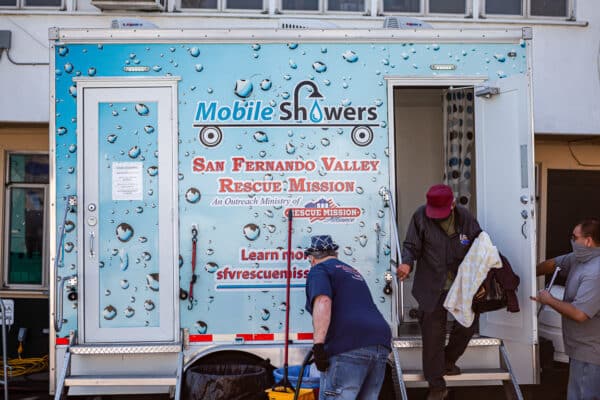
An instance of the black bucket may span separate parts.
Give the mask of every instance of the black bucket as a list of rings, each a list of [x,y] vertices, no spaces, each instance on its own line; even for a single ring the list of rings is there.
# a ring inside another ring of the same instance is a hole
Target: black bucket
[[[233,364],[209,364],[207,365],[196,365],[187,370],[184,377],[183,394],[182,398],[188,400],[202,400],[206,399],[217,400],[265,400],[268,398],[264,390],[269,388],[271,380],[270,375],[266,368],[255,365]]]

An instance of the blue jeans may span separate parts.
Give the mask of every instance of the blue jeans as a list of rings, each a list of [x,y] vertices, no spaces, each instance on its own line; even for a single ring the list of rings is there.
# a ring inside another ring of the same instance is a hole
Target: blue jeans
[[[386,364],[390,351],[387,347],[375,345],[353,350],[329,357],[330,365],[327,371],[321,373],[320,384],[319,400],[377,400],[384,378]]]
[[[600,400],[600,365],[594,364],[573,359],[570,359],[569,378],[567,394],[567,400]]]

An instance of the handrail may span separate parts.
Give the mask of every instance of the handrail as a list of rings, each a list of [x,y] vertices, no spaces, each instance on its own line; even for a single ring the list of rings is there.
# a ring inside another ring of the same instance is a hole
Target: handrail
[[[58,270],[62,257],[63,252],[62,251],[65,233],[65,226],[68,213],[72,208],[71,202],[74,202],[75,196],[67,196],[65,206],[62,222],[60,226],[59,239],[57,246],[54,263],[55,276],[58,276]],[[61,330],[63,322],[63,294],[65,281],[77,276],[74,276],[65,277],[60,279],[59,284],[59,291],[55,295],[56,299],[54,303],[54,322],[55,332],[59,332]]]
[[[1,321],[2,329],[2,351],[3,373],[3,378],[0,382],[5,387],[3,388],[4,394],[4,400],[8,400],[8,363],[7,356],[6,333],[6,317],[4,303],[3,299],[0,298],[0,310],[2,317],[2,323]]]
[[[390,224],[391,230],[394,236],[396,247],[397,260],[396,261],[396,269],[401,263],[401,250],[397,225],[396,210],[394,200],[391,191],[387,188],[383,188],[383,194],[385,203],[386,201],[386,206],[390,208],[390,211],[392,215],[392,220]],[[404,282],[399,280],[396,274],[396,279],[397,285],[399,289],[399,317],[400,323],[404,322]]]

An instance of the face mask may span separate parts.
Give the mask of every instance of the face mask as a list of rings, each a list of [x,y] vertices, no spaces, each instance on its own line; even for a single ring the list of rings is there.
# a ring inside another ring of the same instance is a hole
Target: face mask
[[[571,245],[577,261],[582,263],[586,262],[595,257],[600,255],[600,247],[587,247],[571,239]]]

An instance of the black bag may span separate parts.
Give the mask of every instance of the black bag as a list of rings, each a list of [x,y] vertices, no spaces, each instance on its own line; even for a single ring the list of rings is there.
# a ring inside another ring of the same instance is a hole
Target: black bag
[[[488,272],[488,275],[474,296],[472,303],[472,310],[477,313],[482,313],[499,310],[499,309],[507,307],[507,297],[503,288],[496,279],[494,268]]]

